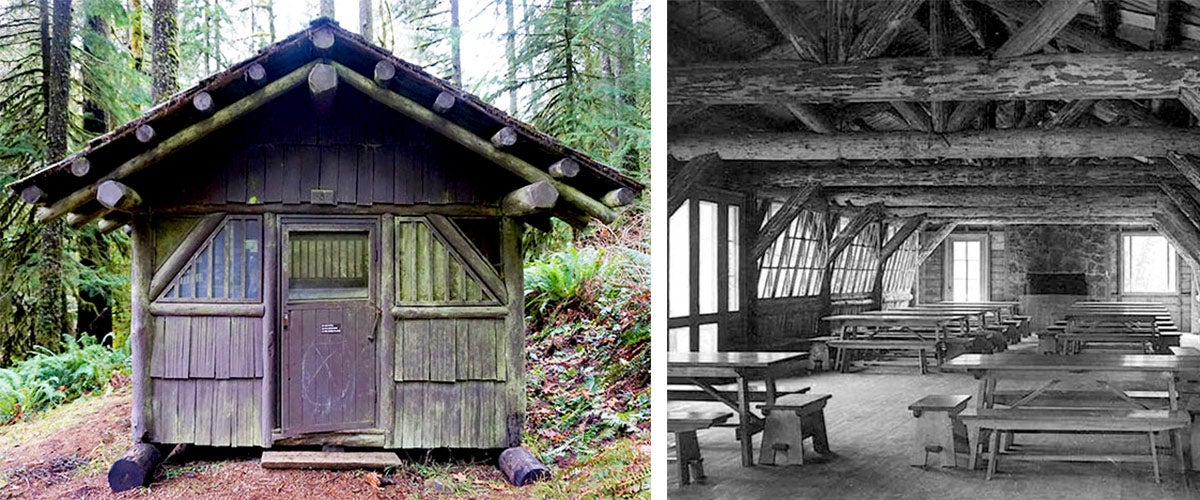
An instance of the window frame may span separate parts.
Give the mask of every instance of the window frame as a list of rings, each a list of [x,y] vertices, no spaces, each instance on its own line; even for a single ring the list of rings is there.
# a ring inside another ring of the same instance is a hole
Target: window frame
[[[735,260],[729,257],[730,247],[729,240],[732,236],[738,240],[736,262],[744,262],[747,250],[744,243],[746,234],[747,200],[745,195],[707,187],[693,188],[690,196],[679,209],[688,209],[687,229],[688,233],[687,264],[688,277],[687,314],[670,317],[671,281],[668,276],[668,316],[667,325],[668,339],[678,334],[681,328],[687,328],[687,342],[671,342],[687,345],[693,353],[701,346],[701,328],[708,334],[711,330],[711,325],[716,325],[715,344],[718,350],[727,349],[730,331],[744,331],[744,319],[745,301],[738,296],[738,310],[730,310],[731,292],[741,295],[745,294],[746,278],[741,269],[732,275],[738,278],[736,286],[729,282],[731,275],[729,267]],[[716,245],[716,277],[715,290],[717,297],[716,312],[700,313],[700,243],[700,202],[717,204],[716,214],[713,221],[716,225],[716,240],[708,243]],[[737,235],[730,235],[729,213],[730,207],[737,207]],[[670,218],[676,213],[669,213],[668,218],[668,241],[672,241]],[[670,251],[668,253],[668,270],[672,267]],[[702,342],[710,346],[714,342]]]
[[[957,241],[976,241],[980,243],[980,265],[981,301],[991,301],[990,234],[986,232],[965,232],[963,233],[951,233],[942,244],[944,249],[943,260],[943,299],[949,301],[954,300],[953,289],[954,273],[953,275],[954,257],[953,244]]]
[[[1118,251],[1120,261],[1119,282],[1119,288],[1121,296],[1150,296],[1179,295],[1180,274],[1179,263],[1180,256],[1177,248],[1176,250],[1169,238],[1159,232],[1151,230],[1135,231],[1124,231],[1120,231],[1120,239]],[[1126,249],[1126,238],[1131,236],[1144,237],[1148,236],[1162,238],[1167,245],[1173,258],[1168,261],[1168,274],[1170,283],[1166,291],[1131,291],[1127,289],[1129,284],[1130,264],[1128,260],[1130,256]]]

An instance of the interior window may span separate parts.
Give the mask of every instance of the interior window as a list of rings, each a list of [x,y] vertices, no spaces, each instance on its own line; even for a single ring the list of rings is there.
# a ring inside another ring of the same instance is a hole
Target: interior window
[[[1173,293],[1177,290],[1176,277],[1176,260],[1175,250],[1163,236],[1152,234],[1124,234],[1123,239],[1123,293]]]

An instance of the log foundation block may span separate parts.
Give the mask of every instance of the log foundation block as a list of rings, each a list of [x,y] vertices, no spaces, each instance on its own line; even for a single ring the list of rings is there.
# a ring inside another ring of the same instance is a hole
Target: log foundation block
[[[170,446],[148,443],[136,443],[120,458],[112,466],[108,474],[108,481],[112,492],[120,492],[148,485],[154,475],[155,470],[166,458],[171,450]]]
[[[519,446],[504,450],[500,455],[498,466],[508,480],[515,486],[523,486],[537,481],[550,479],[550,471],[526,448]]]
[[[966,430],[964,425],[957,420],[957,415],[964,410],[971,397],[967,395],[929,395],[908,406],[916,419],[914,440],[910,454],[910,465],[918,467],[926,467],[930,465],[930,456],[934,457],[934,462],[945,468],[953,468],[957,466],[956,454],[960,440],[965,448]]]

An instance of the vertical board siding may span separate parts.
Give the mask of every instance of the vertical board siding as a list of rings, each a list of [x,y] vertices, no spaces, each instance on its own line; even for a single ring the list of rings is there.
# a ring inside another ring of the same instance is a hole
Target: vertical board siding
[[[208,240],[203,244],[189,263],[184,267],[160,296],[158,300],[175,301],[258,301],[261,295],[261,252],[262,230],[261,218],[254,216],[235,216],[227,218]]]
[[[395,387],[395,419],[393,428],[395,447],[404,449],[415,448],[454,447],[467,448],[502,448],[506,446],[506,412],[505,387],[503,383],[483,381],[460,381],[456,383],[432,382],[396,382]]]
[[[180,379],[229,379],[261,377],[261,366],[257,366],[255,359],[261,356],[261,336],[262,319],[255,317],[205,317],[161,316],[156,318],[157,324],[151,358],[151,376],[157,378]]]
[[[410,319],[396,321],[395,367],[393,372],[395,381],[432,381],[449,382],[469,380],[503,381],[507,379],[506,365],[508,352],[503,319]]]
[[[302,86],[190,146],[178,155],[179,168],[145,173],[141,178],[165,189],[149,191],[148,203],[199,204],[310,203],[312,189],[331,189],[338,205],[493,203],[508,192],[521,186],[521,180],[459,145],[356,92],[338,92],[335,114],[326,120],[310,120],[306,113],[311,107],[307,90]],[[282,128],[271,123],[289,124]]]
[[[500,303],[459,256],[443,242],[433,229],[421,218],[396,218],[396,301],[401,304],[414,305],[494,305]],[[481,254],[480,261],[487,262]]]
[[[261,446],[261,434],[258,430],[260,405],[259,394],[261,381],[257,379],[190,379],[186,380],[151,378],[153,425],[150,438],[157,443],[185,443],[208,446]]]

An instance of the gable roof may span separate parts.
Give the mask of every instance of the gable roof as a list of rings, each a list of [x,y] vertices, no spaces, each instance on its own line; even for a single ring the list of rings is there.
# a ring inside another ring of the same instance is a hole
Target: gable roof
[[[441,93],[455,97],[453,107],[436,114],[444,120],[485,141],[499,130],[508,128],[516,133],[517,142],[495,153],[534,167],[524,171],[529,182],[546,179],[575,196],[563,196],[552,214],[576,224],[587,214],[609,223],[615,214],[599,201],[613,190],[640,192],[644,185],[510,116],[473,95],[372,44],[358,34],[347,31],[328,18],[318,18],[305,29],[263,49],[258,54],[209,77],[159,103],[138,118],[90,141],[84,149],[7,186],[29,203],[49,206],[40,210],[39,220],[51,220],[93,199],[96,187],[104,180],[123,177],[120,167],[145,156],[145,168],[152,168],[164,155],[155,155],[154,147],[164,141],[140,141],[138,131],[148,124],[156,137],[165,139],[200,124],[214,113],[199,111],[192,101],[207,94],[217,110],[236,104],[279,79],[320,61],[338,66],[342,77],[370,80],[378,63],[387,62],[395,69],[395,76],[378,84],[383,93],[430,108]],[[548,167],[565,158],[580,166],[578,174],[570,178],[551,178]],[[315,38],[321,38],[327,50],[314,44]],[[26,195],[28,188],[35,188],[34,194]],[[581,198],[587,203],[572,202]]]

